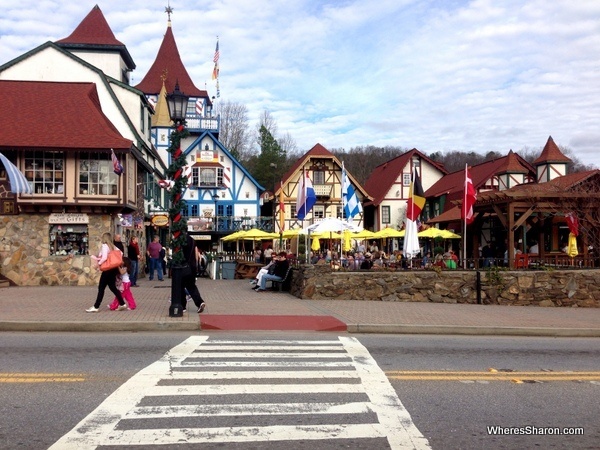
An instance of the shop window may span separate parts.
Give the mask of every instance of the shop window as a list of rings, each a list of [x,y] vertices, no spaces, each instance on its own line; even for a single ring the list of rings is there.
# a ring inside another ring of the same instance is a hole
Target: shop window
[[[35,151],[25,158],[25,176],[33,190],[34,194],[64,194],[64,152],[39,151]]]
[[[88,226],[85,224],[80,224],[74,225],[66,224],[64,225],[50,225],[49,233],[50,251],[50,255],[66,255],[70,254],[77,255],[88,255]]]
[[[113,165],[109,154],[101,153],[83,153],[80,155],[79,168],[79,194],[86,195],[111,195],[116,196],[118,192],[118,177],[112,169]]]

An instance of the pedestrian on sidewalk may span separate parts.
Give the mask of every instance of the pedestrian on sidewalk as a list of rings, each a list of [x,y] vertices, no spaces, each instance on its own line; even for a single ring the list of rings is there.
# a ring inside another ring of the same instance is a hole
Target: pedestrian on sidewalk
[[[281,251],[276,258],[274,269],[272,274],[268,273],[263,275],[260,281],[260,284],[254,289],[258,292],[264,292],[266,289],[266,281],[282,281],[286,275],[289,267],[289,262],[287,259],[287,254],[285,251]]]
[[[159,241],[159,236],[155,235],[152,242],[148,245],[147,250],[147,254],[150,258],[149,280],[152,281],[154,277],[154,271],[156,270],[159,280],[163,282],[163,270],[162,263],[160,259],[160,255],[163,248]]]
[[[139,266],[139,260],[140,252],[138,243],[138,239],[136,236],[132,236],[129,243],[128,248],[128,257],[131,263],[131,269],[129,273],[130,278],[132,287],[138,287],[137,282]]]
[[[190,268],[190,271],[183,271],[184,274],[182,278],[182,290],[183,290],[181,298],[186,299],[186,294],[189,294],[197,308],[197,313],[202,313],[207,305],[202,298],[196,284],[196,274],[198,269],[197,264],[196,246],[192,237],[188,233],[186,236],[186,244],[182,248],[183,253],[186,257],[186,261]],[[183,310],[187,309],[186,304],[183,304]]]
[[[120,291],[116,286],[116,280],[119,273],[119,267],[101,272],[98,288],[98,294],[94,305],[86,310],[86,312],[94,313],[98,311],[104,296],[106,286],[116,295],[119,305],[116,310],[126,310],[127,308]],[[101,240],[101,248],[98,256],[92,255],[91,258],[96,261],[99,267],[107,260],[109,252],[115,249],[111,233],[103,233]]]
[[[121,283],[120,283],[122,295],[128,306],[129,310],[133,310],[136,309],[136,302],[131,291],[131,283],[130,279],[131,263],[130,259],[124,256],[123,262],[119,268],[120,279]],[[117,310],[119,305],[117,297],[115,297],[113,301],[109,306],[109,309],[113,310]]]
[[[115,234],[113,243],[116,248],[118,248],[124,255],[124,245],[120,234]]]

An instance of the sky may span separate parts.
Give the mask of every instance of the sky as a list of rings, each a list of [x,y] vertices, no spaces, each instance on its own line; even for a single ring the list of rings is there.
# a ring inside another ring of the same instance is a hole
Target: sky
[[[456,150],[480,153],[518,151],[524,148],[541,150],[550,135],[560,147],[566,147],[583,163],[600,167],[600,0],[380,0],[376,1],[341,0],[170,0],[172,27],[181,57],[196,86],[216,96],[215,82],[211,78],[217,35],[220,49],[220,100],[246,104],[252,128],[265,110],[276,120],[279,137],[289,133],[301,152],[319,143],[329,149],[350,148],[369,145],[414,148],[429,154]],[[166,0],[81,0],[72,3],[59,0],[0,0],[0,65],[44,43],[67,37],[97,3],[118,40],[126,45],[137,66],[131,77],[133,86],[141,81],[155,58],[167,27]]]

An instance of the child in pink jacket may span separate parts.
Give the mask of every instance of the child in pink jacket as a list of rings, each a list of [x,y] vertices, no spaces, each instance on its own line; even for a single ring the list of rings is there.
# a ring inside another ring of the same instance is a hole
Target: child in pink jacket
[[[121,275],[121,286],[122,296],[128,305],[129,310],[133,310],[136,309],[136,303],[131,291],[131,283],[129,275],[131,268],[131,262],[129,258],[123,256],[123,262],[119,268],[119,271]],[[117,297],[113,301],[108,307],[112,310],[116,310],[119,306]]]

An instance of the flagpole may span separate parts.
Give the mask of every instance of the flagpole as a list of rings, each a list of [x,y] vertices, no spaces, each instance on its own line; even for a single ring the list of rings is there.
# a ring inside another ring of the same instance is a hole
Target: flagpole
[[[462,232],[463,240],[463,269],[467,269],[467,262],[466,243],[467,213],[466,209],[467,193],[467,176],[468,164],[465,164],[465,168],[463,194],[463,203],[462,208],[464,212],[462,215],[463,217],[462,224],[463,228]]]

